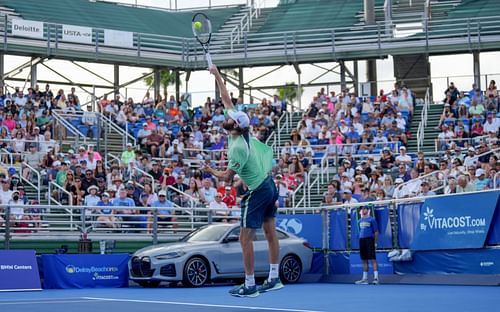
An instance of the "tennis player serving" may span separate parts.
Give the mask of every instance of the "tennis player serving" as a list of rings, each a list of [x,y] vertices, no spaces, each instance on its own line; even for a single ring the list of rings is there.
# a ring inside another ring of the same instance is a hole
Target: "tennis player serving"
[[[210,65],[209,70],[215,77],[225,109],[225,120],[222,126],[230,133],[228,141],[229,145],[228,156],[229,163],[226,171],[219,171],[206,166],[204,170],[219,178],[230,180],[236,173],[247,184],[249,191],[241,200],[241,219],[240,242],[242,249],[245,274],[245,283],[230,290],[231,295],[241,297],[256,297],[260,293],[283,288],[279,275],[279,244],[276,233],[275,220],[277,209],[276,202],[279,195],[272,177],[268,174],[271,170],[273,154],[272,149],[249,134],[249,117],[243,112],[236,111],[216,65]],[[270,274],[261,287],[256,287],[254,275],[254,257],[253,242],[256,230],[262,227],[269,245]]]

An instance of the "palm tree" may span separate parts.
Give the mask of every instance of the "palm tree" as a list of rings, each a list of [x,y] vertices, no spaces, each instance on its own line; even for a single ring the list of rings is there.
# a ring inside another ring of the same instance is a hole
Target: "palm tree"
[[[293,103],[297,98],[298,97],[297,86],[294,82],[286,82],[285,86],[277,88],[277,94],[279,95],[280,99],[285,100],[289,103]],[[300,90],[300,94],[304,93],[303,92],[303,88],[301,86]]]
[[[160,87],[163,88],[163,94],[165,99],[167,96],[167,90],[168,86],[173,85],[175,85],[176,81],[176,77],[174,72],[168,69],[161,69],[160,72]],[[154,88],[154,75],[152,72],[150,75],[144,78],[144,82],[148,88]]]

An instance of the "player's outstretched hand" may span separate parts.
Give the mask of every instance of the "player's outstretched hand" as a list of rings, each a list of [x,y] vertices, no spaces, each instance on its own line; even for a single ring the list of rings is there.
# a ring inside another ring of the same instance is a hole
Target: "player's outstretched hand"
[[[216,75],[218,73],[218,69],[217,69],[216,65],[213,64],[209,66],[208,69],[211,74]]]

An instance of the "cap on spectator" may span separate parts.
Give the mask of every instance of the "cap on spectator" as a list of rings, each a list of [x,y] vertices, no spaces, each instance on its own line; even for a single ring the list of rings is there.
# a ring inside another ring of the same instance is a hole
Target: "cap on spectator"
[[[346,122],[343,118],[342,120],[341,118],[340,123],[345,123]]]
[[[484,169],[480,168],[478,170],[477,168],[475,175],[476,177],[480,177],[480,176],[485,174],[485,173]]]
[[[402,150],[406,150],[406,147],[404,146],[400,146],[400,148],[398,149]]]
[[[12,193],[12,195],[16,193],[20,194],[19,193],[19,191],[18,190],[14,190]]]
[[[165,120],[164,119],[160,119],[159,123],[165,123]]]
[[[358,166],[354,169],[356,170],[360,170],[361,171],[364,169],[360,166]]]
[[[429,185],[429,183],[428,182],[424,180],[424,181],[421,182],[421,186],[425,185]]]
[[[147,123],[143,123],[142,126],[144,127],[149,125]]]
[[[404,180],[401,178],[396,178],[394,182],[395,184],[399,184],[404,183]]]
[[[324,109],[320,109],[319,112],[319,113],[323,113],[326,111]],[[326,105],[326,102],[325,103]]]
[[[110,197],[109,193],[108,192],[104,192],[102,195],[102,197]]]
[[[179,144],[179,140],[178,139],[174,139],[176,140],[173,140],[172,144],[177,145]]]
[[[277,174],[276,177],[276,178],[281,179],[282,177],[282,175],[281,174]]]
[[[397,116],[402,116],[402,114],[403,113],[399,112],[398,111]]]
[[[352,163],[348,160],[346,158],[343,162],[343,164],[350,164]]]
[[[131,147],[134,145],[131,143],[127,143],[127,147]]]
[[[165,190],[161,190],[158,192],[158,196],[166,196],[167,195]]]
[[[468,151],[475,152],[475,148],[471,146],[471,147],[468,148]]]
[[[248,115],[245,113],[240,111],[236,112],[235,111],[232,111],[228,112],[229,117],[234,120],[237,125],[241,128],[248,128],[250,124],[250,121]]]
[[[345,189],[341,192],[345,194],[346,193],[351,194],[352,193],[350,189]]]
[[[389,146],[388,148],[387,146],[383,148],[383,151],[390,151]]]
[[[211,120],[210,119],[207,123],[208,127],[209,126],[213,125],[213,121]]]
[[[231,190],[231,187],[230,186],[226,186],[225,189],[226,190]]]
[[[297,150],[296,148],[296,153],[302,153],[300,154],[304,153],[304,150],[302,148],[298,148]]]
[[[70,154],[74,154],[74,150],[73,149],[69,149],[67,153]]]
[[[61,162],[59,161],[54,161],[52,165],[54,167],[60,166],[61,164]]]
[[[12,167],[11,166],[8,170],[8,172],[10,175],[14,175],[16,173],[16,169]]]
[[[92,185],[87,188],[87,192],[89,192],[89,194],[92,189],[99,190],[99,188],[97,186],[93,185]]]

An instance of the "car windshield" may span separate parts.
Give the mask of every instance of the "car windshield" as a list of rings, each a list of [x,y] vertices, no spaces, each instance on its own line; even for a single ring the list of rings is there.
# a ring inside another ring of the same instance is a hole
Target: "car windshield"
[[[202,227],[191,233],[182,239],[183,242],[190,242],[211,241],[216,241],[220,240],[229,227],[225,226],[219,226],[206,226]]]

